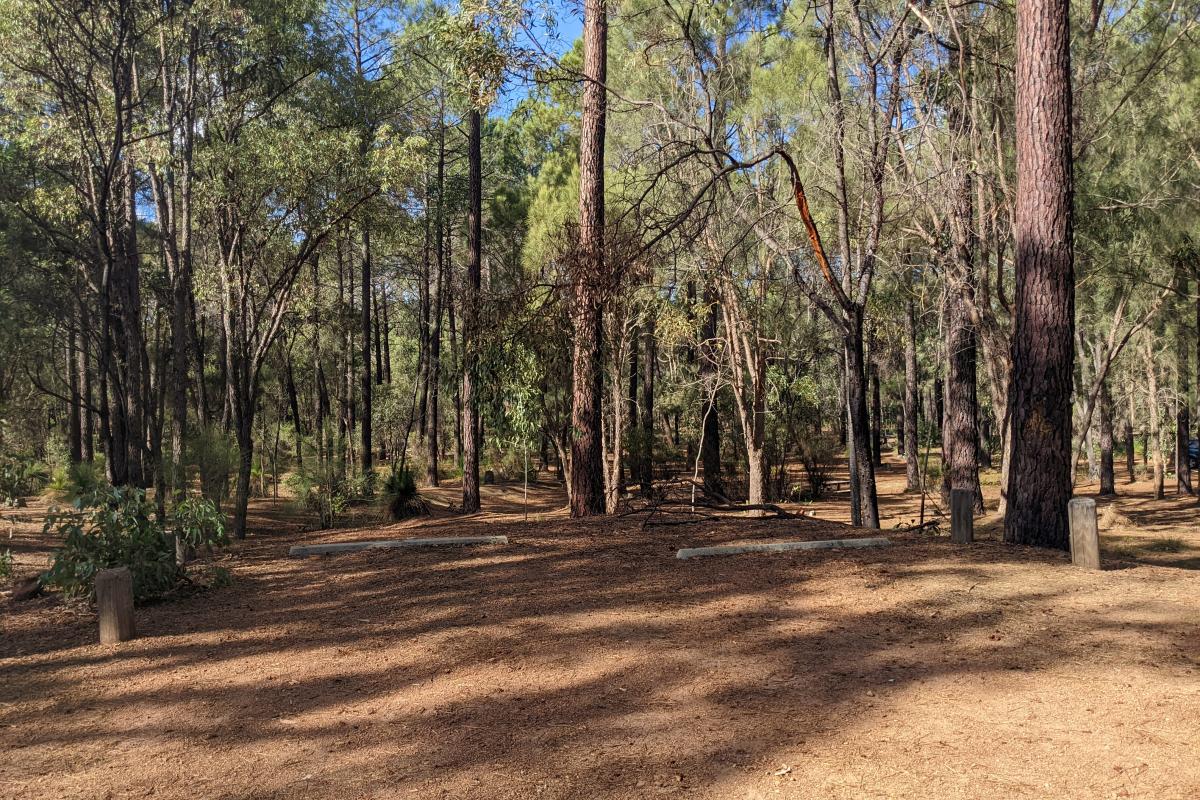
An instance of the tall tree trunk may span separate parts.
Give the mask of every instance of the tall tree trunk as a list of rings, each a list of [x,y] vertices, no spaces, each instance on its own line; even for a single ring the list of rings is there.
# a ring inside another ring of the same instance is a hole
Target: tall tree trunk
[[[947,368],[946,393],[942,428],[943,468],[942,498],[947,507],[952,489],[971,491],[976,498],[975,511],[980,514],[983,510],[978,471],[978,415],[975,335],[960,292],[966,289],[950,287],[947,293],[946,334]]]
[[[437,203],[436,208],[434,241],[435,245],[435,271],[434,292],[429,341],[429,355],[428,378],[426,385],[429,418],[426,433],[426,446],[427,482],[432,486],[438,486],[440,481],[439,457],[440,453],[439,431],[440,427],[439,393],[440,387],[441,329],[444,292],[444,284],[448,283],[444,242],[445,226],[445,132],[443,95],[439,92],[438,151],[436,178]]]
[[[1181,313],[1176,333],[1177,341],[1177,378],[1178,396],[1176,419],[1175,453],[1176,465],[1176,494],[1195,495],[1188,455],[1188,447],[1191,436],[1190,405],[1190,346],[1187,328],[1184,322],[1185,314]],[[1186,276],[1181,273],[1179,283],[1180,297],[1187,297],[1189,282]],[[1181,302],[1181,312],[1187,309]]]
[[[1151,336],[1148,331],[1145,337],[1145,359],[1147,383],[1147,397],[1149,417],[1149,434],[1144,453],[1152,448],[1154,497],[1158,501],[1164,498],[1165,473],[1163,460],[1158,400],[1157,368],[1155,364]]]
[[[863,314],[861,308],[857,307],[849,315],[844,341],[847,358],[847,390],[849,413],[849,446],[852,458],[852,481],[856,482],[858,487],[856,509],[852,509],[852,517],[857,516],[857,525],[877,530],[880,526],[874,468],[871,456],[870,443],[869,419],[867,411],[866,370],[863,348]]]
[[[298,396],[295,380],[291,352],[285,353],[286,377],[286,386],[287,398],[294,428],[294,442],[296,465],[298,469],[303,470],[303,435]]]
[[[905,320],[905,391],[903,407],[906,469],[906,487],[908,491],[918,491],[920,487],[920,479],[918,453],[919,449],[918,418],[918,366],[916,348],[916,322],[915,301],[909,298]]]
[[[1101,384],[1099,395],[1099,435],[1100,457],[1100,495],[1115,495],[1113,416],[1112,400],[1108,379],[1106,375]]]
[[[1018,0],[1016,75],[1017,189],[1015,224],[1016,266],[1011,394],[1011,417],[1014,436],[1005,541],[1063,549],[1069,549],[1067,504],[1072,494],[1071,394],[1074,370],[1074,278],[1073,263],[1072,104],[1070,63],[1069,8],[1068,0]]]
[[[630,482],[636,480],[639,474],[642,446],[639,437],[638,394],[640,374],[639,355],[641,336],[638,326],[634,326],[629,337],[628,377],[626,402],[627,408],[627,417],[630,421],[628,469]],[[626,482],[625,466],[623,461],[620,467],[619,481],[623,489]]]
[[[877,467],[882,466],[882,428],[883,424],[880,380],[878,364],[871,360],[869,367],[869,381],[871,396],[871,448],[873,465]]]
[[[480,447],[480,415],[475,383],[477,379],[480,345],[479,341],[480,331],[479,311],[481,284],[482,252],[481,113],[473,107],[469,113],[469,133],[468,156],[469,165],[467,225],[468,247],[467,277],[463,311],[464,345],[462,392],[463,481],[462,490],[462,509],[464,513],[474,513],[480,510],[479,469]]]
[[[700,450],[704,489],[709,495],[724,495],[724,487],[721,474],[720,441],[721,434],[719,412],[716,397],[718,385],[718,352],[716,344],[719,304],[710,286],[706,286],[704,292],[706,315],[701,331],[699,366],[701,400],[702,438]]]
[[[127,480],[130,485],[147,486],[145,403],[147,396],[146,351],[143,340],[140,286],[140,262],[137,239],[136,186],[132,161],[128,157],[122,167],[122,226],[119,289],[120,330],[122,344],[122,417],[127,464]]]
[[[373,398],[372,369],[372,329],[371,320],[372,300],[371,296],[372,282],[372,258],[369,227],[364,223],[362,232],[361,287],[361,351],[362,369],[361,378],[362,410],[360,423],[361,439],[360,458],[364,476],[371,471],[373,464],[372,437]]]
[[[604,162],[606,115],[607,11],[606,0],[585,0],[583,32],[584,46],[584,74],[580,150],[580,207],[579,250],[573,276],[574,325],[573,380],[571,498],[571,516],[576,518],[605,512],[601,434],[603,295],[605,289],[605,255]]]
[[[68,323],[65,372],[68,374],[69,400],[67,412],[68,422],[68,450],[71,463],[76,464],[83,460],[82,430],[81,419],[83,408],[80,393],[79,373],[77,369],[78,353],[78,333],[74,323]]]
[[[94,462],[94,423],[93,408],[94,400],[92,386],[90,351],[91,332],[90,317],[85,303],[81,302],[79,307],[80,333],[77,354],[77,366],[81,397],[80,414],[81,440],[81,451],[82,459],[90,464]]]
[[[642,368],[642,396],[639,474],[640,487],[643,496],[650,497],[653,485],[654,431],[654,395],[655,369],[657,358],[656,317],[652,311],[642,336],[644,353]],[[636,416],[632,416],[630,424],[632,429],[636,421]]]
[[[376,386],[384,385],[385,375],[383,353],[385,336],[382,328],[383,316],[381,312],[381,293],[372,285],[372,294],[373,316],[372,321],[375,361],[374,382]]]
[[[311,268],[313,303],[309,321],[312,334],[312,342],[311,346],[315,384],[314,399],[314,433],[319,465],[325,466],[332,449],[327,447],[326,434],[326,416],[329,410],[329,402],[327,384],[321,356],[320,319],[321,289],[318,258],[314,255],[311,261]]]
[[[1136,479],[1135,446],[1134,437],[1135,399],[1133,387],[1130,385],[1128,396],[1128,405],[1124,425],[1124,435],[1127,479],[1127,483],[1134,483]]]

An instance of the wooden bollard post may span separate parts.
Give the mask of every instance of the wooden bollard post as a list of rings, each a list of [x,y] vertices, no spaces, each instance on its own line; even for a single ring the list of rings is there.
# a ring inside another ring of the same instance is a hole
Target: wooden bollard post
[[[951,539],[953,543],[965,544],[973,542],[973,526],[974,492],[970,490],[952,489],[951,494]]]
[[[1101,569],[1096,505],[1095,500],[1090,498],[1076,498],[1069,501],[1068,508],[1071,553],[1073,563],[1084,568],[1097,570]]]
[[[136,636],[134,621],[132,575],[128,567],[114,568],[97,571],[95,582],[95,591],[99,620],[100,640],[101,644],[110,644],[130,640]]]

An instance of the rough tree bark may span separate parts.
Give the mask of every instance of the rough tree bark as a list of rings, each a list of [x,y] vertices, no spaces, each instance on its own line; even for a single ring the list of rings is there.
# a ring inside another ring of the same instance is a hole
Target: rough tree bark
[[[1015,222],[1016,268],[1010,417],[1013,431],[1013,447],[1005,531],[1006,542],[1069,549],[1067,504],[1072,494],[1071,400],[1074,359],[1073,193],[1071,141],[1072,108],[1069,37],[1069,3],[1065,0],[1018,0],[1016,75],[1017,193]]]
[[[919,491],[920,487],[918,429],[918,369],[916,349],[916,319],[915,302],[911,297],[907,304],[905,320],[905,390],[903,406],[906,471],[906,491]]]
[[[580,151],[580,215],[578,251],[572,277],[574,330],[573,364],[571,468],[571,516],[576,518],[605,513],[601,417],[603,308],[605,266],[604,243],[604,166],[606,110],[607,13],[606,0],[585,0],[583,34],[584,43],[583,88]]]
[[[1112,398],[1107,375],[1101,383],[1099,397],[1100,486],[1099,495],[1115,495],[1115,488],[1113,418]]]
[[[1158,397],[1157,369],[1154,362],[1154,355],[1151,336],[1148,332],[1144,339],[1144,347],[1147,384],[1147,402],[1149,417],[1149,434],[1144,447],[1144,454],[1152,449],[1154,497],[1158,501],[1164,498],[1165,473],[1162,452]]]
[[[481,113],[473,107],[469,113],[467,243],[468,249],[467,279],[464,293],[463,314],[464,342],[462,388],[462,414],[463,466],[462,509],[464,513],[474,513],[480,510],[479,478],[480,416],[475,384],[478,370],[480,325],[479,317],[482,259],[482,212]]]
[[[1124,423],[1124,436],[1127,482],[1132,484],[1136,479],[1135,448],[1134,437],[1135,403],[1135,396],[1134,389],[1130,385],[1128,396],[1128,407]]]
[[[882,466],[882,430],[883,424],[880,380],[878,364],[872,358],[869,368],[869,380],[871,396],[871,447],[873,464],[877,467]]]
[[[360,457],[363,474],[370,472],[373,466],[372,435],[373,399],[372,366],[372,298],[371,294],[372,282],[372,257],[369,225],[364,222],[361,234],[362,251],[361,256],[360,297],[361,327],[361,350],[362,370],[360,378],[361,399],[362,405],[360,425],[361,440]]]

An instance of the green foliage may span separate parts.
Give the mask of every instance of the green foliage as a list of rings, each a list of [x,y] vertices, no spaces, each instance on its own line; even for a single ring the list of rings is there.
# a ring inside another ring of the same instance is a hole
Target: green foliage
[[[13,505],[18,499],[39,493],[50,480],[50,475],[44,464],[31,459],[8,457],[0,460],[0,501],[7,505]]]
[[[420,495],[417,489],[411,470],[405,467],[391,472],[384,486],[384,493],[390,517],[394,520],[399,520],[430,513],[428,505]]]
[[[176,504],[171,511],[171,526],[181,541],[192,548],[209,548],[227,545],[229,541],[226,530],[225,517],[213,502],[205,498],[187,498]]]
[[[284,483],[295,497],[297,503],[303,511],[313,515],[318,526],[321,530],[333,528],[336,524],[339,517],[345,513],[350,503],[341,481],[329,467],[313,473],[304,469],[291,473]]]
[[[176,588],[186,577],[185,571],[176,563],[176,536],[192,548],[221,546],[228,543],[223,516],[210,500],[194,498],[185,499],[173,507],[165,523],[157,515],[155,506],[141,489],[104,487],[76,498],[69,509],[52,509],[44,525],[44,533],[63,540],[43,581],[60,589],[69,598],[90,597],[94,590],[95,574],[102,569],[126,566],[132,571],[135,601],[141,602],[163,596]]]
[[[56,469],[48,487],[57,497],[68,503],[73,503],[77,500],[93,496],[107,487],[107,481],[102,467],[93,463],[82,462]]]
[[[228,499],[230,491],[230,482],[239,465],[240,455],[237,445],[231,436],[215,425],[210,425],[196,431],[191,438],[189,449],[189,459],[198,469],[202,496],[219,506]]]
[[[6,549],[0,553],[0,579],[7,580],[13,576],[14,568],[14,563],[11,549]]]
[[[183,575],[177,563],[174,546],[164,535],[164,529],[143,489],[111,488],[78,501],[71,509],[51,511],[45,523],[43,533],[64,540],[45,576],[45,584],[59,588],[69,598],[90,597],[94,591],[95,574],[102,569],[126,566],[132,571],[134,599],[139,602],[162,596],[176,587]]]
[[[808,482],[806,495],[807,499],[816,499],[820,498],[829,482],[830,476],[839,447],[835,439],[827,435],[817,435],[806,439],[800,443],[800,456]]]

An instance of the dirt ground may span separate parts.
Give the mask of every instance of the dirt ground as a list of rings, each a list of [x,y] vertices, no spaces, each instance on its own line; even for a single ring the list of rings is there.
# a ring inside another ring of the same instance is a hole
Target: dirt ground
[[[920,797],[1195,798],[1200,794],[1200,512],[1193,500],[1153,501],[1143,483],[1117,486],[1122,495],[1103,509],[1105,571],[1075,570],[1064,555],[982,541],[956,548],[945,534],[890,533],[891,548],[761,554],[677,561],[677,547],[742,540],[818,539],[863,534],[843,526],[844,495],[808,505],[817,520],[733,520],[643,529],[640,516],[569,522],[556,487],[535,485],[526,524],[520,486],[484,487],[485,513],[467,520],[441,512],[431,519],[321,533],[305,532],[285,503],[256,502],[250,538],[223,559],[235,578],[230,587],[138,609],[139,639],[119,646],[97,645],[95,617],[50,597],[19,604],[0,600],[0,796],[62,798],[148,797],[187,798],[817,798]],[[290,560],[286,548],[295,543],[471,533],[508,534],[510,545],[439,551],[386,551]],[[36,528],[42,505],[5,514],[19,566],[43,563],[47,546]],[[913,520],[919,499],[903,493],[903,467],[893,462],[880,475],[885,530]],[[451,487],[429,492],[436,503],[455,499]],[[981,539],[996,532],[993,519],[980,522]]]

